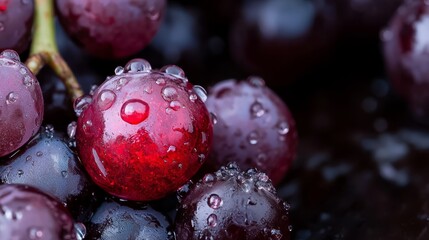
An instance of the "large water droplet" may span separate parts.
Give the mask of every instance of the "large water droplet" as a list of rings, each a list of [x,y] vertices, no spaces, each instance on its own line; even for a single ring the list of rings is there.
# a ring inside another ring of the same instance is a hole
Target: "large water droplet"
[[[87,231],[85,225],[82,223],[75,223],[74,226],[76,234],[77,240],[83,240],[85,238]]]
[[[168,74],[172,75],[176,77],[183,78],[185,78],[185,74],[183,70],[179,67],[175,65],[168,65],[161,68],[161,72],[162,71]]]
[[[74,110],[77,116],[79,117],[82,113],[92,102],[92,97],[88,95],[86,95],[76,99],[74,103]]]
[[[4,50],[4,51],[0,53],[0,56],[6,58],[19,62],[20,62],[20,58],[17,52],[13,50]],[[1,23],[0,25],[1,27]]]
[[[251,105],[250,110],[252,117],[256,118],[261,117],[266,113],[266,111],[261,103],[257,101],[256,101]]]
[[[67,133],[70,139],[74,139],[76,134],[77,124],[75,121],[71,122],[67,127]]]
[[[214,209],[218,209],[219,208],[223,205],[223,201],[219,195],[215,194],[211,194],[208,199],[208,206]]]
[[[163,99],[167,101],[172,101],[177,99],[178,98],[178,94],[176,88],[175,88],[171,86],[166,86],[168,87],[164,87],[161,92]]]
[[[196,85],[193,88],[194,91],[203,103],[204,102],[207,100],[207,93],[205,89],[202,86]]]
[[[18,94],[14,92],[10,92],[6,97],[6,103],[9,104],[14,103],[16,102],[18,98]]]
[[[119,75],[123,74],[124,70],[125,69],[121,66],[117,66],[119,67],[116,67],[114,71],[115,73],[115,75]]]
[[[116,95],[113,91],[109,90],[104,90],[99,94],[98,99],[98,105],[102,111],[109,109],[112,106],[116,99]]]
[[[145,102],[141,100],[137,99],[131,99],[124,103],[121,109],[121,118],[125,121],[131,124],[138,124],[145,120],[149,115],[149,105]]]
[[[214,214],[210,214],[207,219],[207,225],[211,227],[216,227],[217,225],[218,220],[216,215]]]
[[[147,72],[151,70],[152,69],[150,63],[144,59],[138,58],[139,59],[134,59],[128,62],[125,66],[125,72],[129,72],[133,73],[138,72]]]

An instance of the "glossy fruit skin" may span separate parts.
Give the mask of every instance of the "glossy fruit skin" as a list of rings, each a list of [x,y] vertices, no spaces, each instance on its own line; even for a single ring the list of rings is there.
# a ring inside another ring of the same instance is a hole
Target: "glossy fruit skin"
[[[139,207],[135,206],[131,207],[127,206],[125,202],[120,203],[110,200],[102,203],[95,212],[87,226],[88,233],[86,237],[88,239],[100,239],[105,240],[128,239],[140,240],[151,239],[161,239],[165,240],[170,239],[174,239],[174,234],[170,229],[170,223],[166,216],[150,207],[149,205],[143,205]]]
[[[2,159],[0,163],[0,180],[2,184],[23,184],[35,187],[57,198],[66,205],[69,210],[78,221],[86,221],[91,214],[97,202],[97,193],[98,188],[91,181],[81,165],[78,158],[68,146],[66,142],[49,127],[42,127],[41,131],[25,145],[21,148],[19,152],[7,158]]]
[[[267,174],[276,185],[280,182],[289,168],[296,154],[298,138],[295,122],[287,106],[272,90],[265,86],[263,80],[257,77],[251,77],[244,81],[226,80],[218,83],[210,88],[206,105],[209,111],[216,115],[217,122],[214,126],[213,145],[209,160],[205,163],[216,169],[235,160],[241,169],[257,168]]]
[[[429,54],[426,50],[429,46],[429,38],[425,37],[425,31],[429,26],[429,5],[422,0],[411,1],[401,7],[391,21],[388,27],[383,32],[382,37],[384,48],[384,56],[386,68],[393,87],[409,104],[411,109],[417,117],[427,118],[429,115],[429,96],[428,92],[429,86],[429,70],[427,66],[429,63]]]
[[[72,218],[65,207],[59,201],[35,188],[24,185],[12,184],[8,184],[0,186],[0,206],[2,206],[2,211],[0,215],[0,236],[4,239],[17,239],[21,240],[28,239],[70,240],[76,240],[76,235],[74,229],[74,223]]]
[[[140,65],[143,70],[135,71],[133,64],[142,60],[131,60],[125,69],[131,70],[110,78],[100,85],[92,97],[92,102],[84,110],[78,119],[76,136],[78,152],[85,168],[95,183],[109,193],[120,198],[137,201],[145,201],[159,199],[176,190],[193,176],[204,162],[211,146],[212,132],[212,123],[208,112],[202,100],[198,97],[192,86],[184,76],[168,74],[172,69],[176,73],[183,70],[175,66],[165,67],[163,71],[155,70],[150,70],[150,65]]]
[[[241,172],[234,163],[224,167],[212,174],[207,174],[186,193],[180,204],[176,217],[175,228],[177,239],[197,240],[212,239],[224,240],[235,239],[257,240],[262,239],[274,239],[285,240],[290,239],[289,205],[276,196],[275,189],[266,175],[252,168],[246,172]]]
[[[267,1],[250,1],[243,6],[240,17],[233,24],[230,34],[231,53],[236,62],[251,73],[260,75],[272,84],[279,85],[284,85],[291,82],[322,61],[334,44],[336,38],[335,9],[324,0],[269,0]]]
[[[7,49],[12,49],[20,53],[27,49],[30,43],[33,23],[34,7],[34,0],[17,1],[11,0],[2,0],[0,3],[0,33],[2,37],[0,39],[0,52]]]
[[[164,10],[166,4],[166,0],[124,0],[120,1],[112,0],[56,0],[56,6],[59,19],[63,27],[72,39],[92,55],[103,58],[124,58],[136,53],[144,48],[151,40],[155,34],[159,26]]]
[[[2,86],[0,90],[0,157],[11,153],[26,143],[38,130],[42,123],[44,111],[43,98],[39,83],[35,77],[24,64],[20,62],[19,57],[16,52],[10,50],[6,50],[0,53],[0,79],[2,79]]]

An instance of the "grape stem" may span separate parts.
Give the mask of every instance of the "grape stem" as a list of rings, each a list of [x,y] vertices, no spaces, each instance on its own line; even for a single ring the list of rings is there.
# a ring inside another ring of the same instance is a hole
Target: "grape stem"
[[[35,15],[34,24],[35,22],[34,34],[29,57],[25,63],[33,74],[37,75],[42,68],[47,65],[51,68],[64,84],[71,99],[73,101],[83,95],[83,91],[72,71],[66,62],[59,53],[55,36],[54,13],[54,4],[53,0],[35,0]]]

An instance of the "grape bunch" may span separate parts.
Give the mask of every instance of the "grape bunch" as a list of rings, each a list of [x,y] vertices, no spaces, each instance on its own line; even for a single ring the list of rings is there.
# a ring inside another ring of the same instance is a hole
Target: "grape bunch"
[[[276,188],[284,184],[298,154],[298,123],[292,116],[301,109],[289,108],[282,93],[284,87],[321,66],[350,22],[338,23],[344,20],[350,21],[352,1],[317,0],[219,1],[209,0],[207,4],[159,0],[0,0],[0,78],[4,84],[0,89],[0,232],[1,239],[47,239],[60,240],[105,239],[202,239],[261,239],[288,240],[294,238],[292,208],[286,198],[279,196]],[[383,35],[387,66],[394,85],[420,116],[429,109],[423,88],[419,97],[409,95],[418,88],[426,86],[423,66],[420,72],[409,72],[408,66],[424,56],[415,40],[420,30],[414,22],[424,25],[424,16],[429,10],[427,3],[422,0],[406,4],[397,14]],[[357,29],[370,32],[379,31],[401,2],[397,0],[379,14],[368,14],[367,25]],[[62,105],[69,105],[61,110],[64,115],[55,110]]]

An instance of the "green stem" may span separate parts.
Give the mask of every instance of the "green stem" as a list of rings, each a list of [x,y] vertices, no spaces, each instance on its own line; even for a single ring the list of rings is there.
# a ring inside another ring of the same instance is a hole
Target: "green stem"
[[[29,57],[26,62],[27,67],[36,75],[42,69],[45,64],[49,65],[64,84],[71,99],[73,101],[77,98],[82,96],[83,92],[76,78],[68,65],[61,56],[58,50],[55,36],[54,11],[54,5],[53,0],[35,0],[35,17],[34,22],[35,26],[34,30],[34,34]]]

